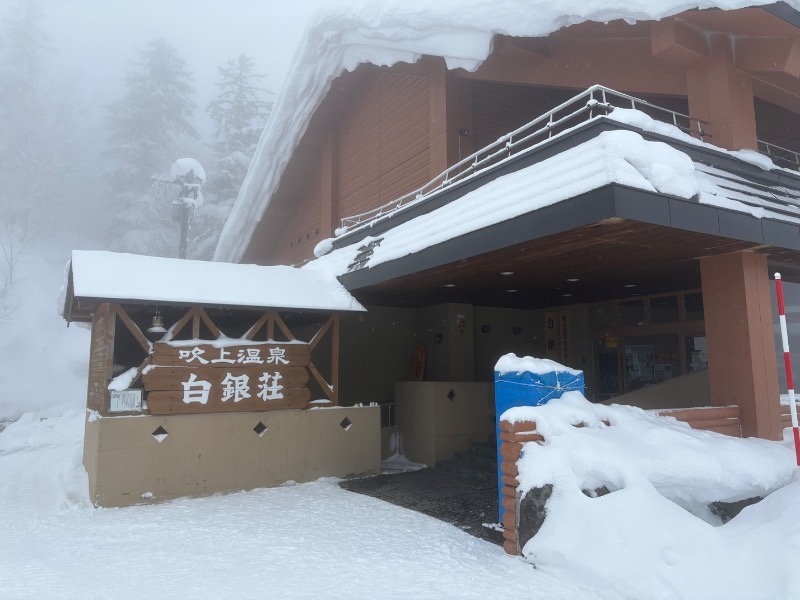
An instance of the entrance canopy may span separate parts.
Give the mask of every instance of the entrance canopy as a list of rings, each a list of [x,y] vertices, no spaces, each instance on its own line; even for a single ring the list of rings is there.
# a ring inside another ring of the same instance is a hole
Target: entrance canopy
[[[64,316],[67,321],[91,321],[91,316],[98,305],[107,302],[169,306],[201,306],[218,308],[299,310],[323,313],[360,312],[365,310],[331,274],[282,266],[265,266],[207,262],[98,251],[76,251],[72,253],[65,287]]]

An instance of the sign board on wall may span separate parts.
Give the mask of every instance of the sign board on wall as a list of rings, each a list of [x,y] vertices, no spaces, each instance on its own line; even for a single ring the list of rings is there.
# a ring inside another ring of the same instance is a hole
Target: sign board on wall
[[[294,408],[306,408],[310,399],[310,390],[306,387],[309,377],[307,366],[310,361],[310,350],[308,344],[301,342],[246,342],[230,340],[230,344],[191,342],[159,342],[155,344],[150,366],[145,369],[142,376],[150,414],[166,414],[264,410]]]
[[[570,356],[569,339],[569,311],[553,311],[545,313],[545,330],[546,358],[550,359],[565,365],[568,364]]]
[[[128,389],[130,390],[114,391],[110,391],[110,398],[109,413],[135,412],[141,412],[142,408],[142,389]]]

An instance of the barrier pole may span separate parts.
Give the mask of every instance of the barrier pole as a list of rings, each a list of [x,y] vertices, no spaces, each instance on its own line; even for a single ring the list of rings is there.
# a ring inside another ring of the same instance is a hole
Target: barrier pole
[[[779,317],[783,348],[787,383],[790,405],[790,409],[796,456],[797,465],[800,466],[800,431],[798,428],[798,421],[790,357],[788,334],[785,315],[785,309],[783,295],[781,273],[774,273],[779,312]]]

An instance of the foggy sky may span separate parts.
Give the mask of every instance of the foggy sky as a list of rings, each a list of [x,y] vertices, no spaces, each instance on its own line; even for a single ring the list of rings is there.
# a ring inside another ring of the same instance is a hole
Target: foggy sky
[[[310,16],[320,7],[348,1],[341,0],[38,0],[44,13],[43,26],[51,39],[50,44],[54,52],[47,56],[48,66],[74,82],[80,94],[95,107],[98,120],[104,115],[103,105],[121,96],[123,89],[123,77],[138,48],[142,48],[152,39],[162,37],[175,46],[192,73],[197,94],[194,99],[198,106],[195,116],[196,124],[203,138],[207,140],[211,133],[211,126],[204,109],[216,93],[217,67],[243,52],[253,58],[258,72],[266,74],[260,85],[278,94],[295,50]]]

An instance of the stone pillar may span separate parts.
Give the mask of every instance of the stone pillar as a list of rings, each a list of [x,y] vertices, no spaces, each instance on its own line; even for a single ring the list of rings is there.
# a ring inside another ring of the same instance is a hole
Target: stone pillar
[[[781,439],[780,410],[773,323],[770,299],[769,280],[766,257],[751,251],[701,258],[701,271],[706,335],[708,340],[709,380],[711,404],[716,406],[739,405],[744,438],[755,436],[767,439]]]
[[[751,77],[735,67],[731,40],[726,36],[721,36],[711,44],[711,56],[687,69],[687,90],[690,115],[708,122],[712,136],[705,140],[717,146],[732,150],[747,148],[757,150],[756,128]]]

